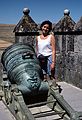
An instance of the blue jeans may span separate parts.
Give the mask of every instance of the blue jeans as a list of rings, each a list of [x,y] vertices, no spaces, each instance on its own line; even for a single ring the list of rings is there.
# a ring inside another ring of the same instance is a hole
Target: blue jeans
[[[52,71],[51,69],[52,59],[52,55],[46,57],[44,56],[38,57],[39,61],[40,61],[40,65],[44,75],[46,75],[46,74],[50,76],[54,77],[55,73],[55,70]]]
[[[51,54],[48,58],[47,63],[47,74],[50,75],[51,75],[51,67],[52,61],[52,57]]]
[[[52,60],[52,55],[51,55],[49,56],[48,56],[45,58],[41,60],[38,61],[40,61],[41,69],[42,67],[43,74],[48,74],[50,77],[52,74],[51,68]],[[53,70],[54,74],[56,73],[54,72]]]

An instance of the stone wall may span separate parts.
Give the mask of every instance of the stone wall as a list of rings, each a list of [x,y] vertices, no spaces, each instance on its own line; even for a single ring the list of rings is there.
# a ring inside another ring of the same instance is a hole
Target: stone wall
[[[69,54],[67,51],[66,60],[66,64],[65,62],[66,67],[66,71],[64,75],[65,77],[64,81],[65,79],[65,81],[74,85],[80,88],[82,88],[82,35],[75,35],[74,38],[74,51],[70,51]],[[76,23],[74,27],[75,29],[75,31],[82,31],[82,16],[81,19]]]
[[[65,81],[76,86],[80,88],[82,88],[82,35],[63,35],[60,37],[56,38],[57,43],[56,48],[57,46],[57,50],[56,57],[57,55],[56,65],[57,63],[56,68],[56,74],[57,78],[61,81]],[[74,29],[76,25],[78,26],[77,29],[74,30],[77,31],[79,30],[82,31],[82,27],[81,29],[82,24],[81,23],[79,27],[77,24],[77,22],[74,27]]]

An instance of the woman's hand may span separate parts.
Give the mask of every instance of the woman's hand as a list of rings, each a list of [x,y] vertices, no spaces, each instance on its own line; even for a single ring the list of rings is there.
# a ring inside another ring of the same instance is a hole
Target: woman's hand
[[[51,70],[54,70],[55,66],[55,63],[52,62],[51,66]]]

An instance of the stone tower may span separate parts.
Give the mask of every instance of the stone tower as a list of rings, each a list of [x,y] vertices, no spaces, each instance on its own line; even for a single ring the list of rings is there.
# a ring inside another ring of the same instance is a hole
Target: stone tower
[[[28,8],[24,8],[23,11],[24,16],[23,14],[23,16],[16,26],[15,25],[14,32],[17,33],[27,33],[25,32],[30,33],[28,32],[32,33],[37,32],[38,28],[37,29],[37,25],[34,21],[29,15],[30,11]],[[33,45],[34,43],[34,36],[30,36],[32,35],[29,36],[29,34],[26,35],[22,34],[23,35],[19,34],[18,37],[16,33],[15,38],[15,42],[17,43],[18,42],[27,43]]]
[[[62,34],[63,35],[55,35],[56,39],[56,57],[57,55],[56,60],[57,58],[56,63],[57,63],[56,66],[56,71],[57,77],[58,77],[63,80],[65,80],[66,65],[67,61],[66,63],[67,59],[67,55],[68,57],[69,53],[74,51],[74,36],[70,35],[66,35]],[[70,11],[67,9],[65,9],[64,12],[64,16],[61,18],[57,24],[56,23],[54,29],[53,27],[53,32],[63,32],[70,31],[74,31],[74,27],[75,23],[70,16]]]

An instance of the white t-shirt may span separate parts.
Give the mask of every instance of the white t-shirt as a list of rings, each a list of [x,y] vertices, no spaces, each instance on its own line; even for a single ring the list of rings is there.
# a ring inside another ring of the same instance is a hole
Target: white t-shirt
[[[49,35],[48,38],[45,39],[41,39],[39,35],[38,38],[38,44],[37,42],[38,48],[38,56],[42,54],[42,55],[47,56],[51,55],[52,53],[52,49],[50,43],[51,45],[51,35]]]

